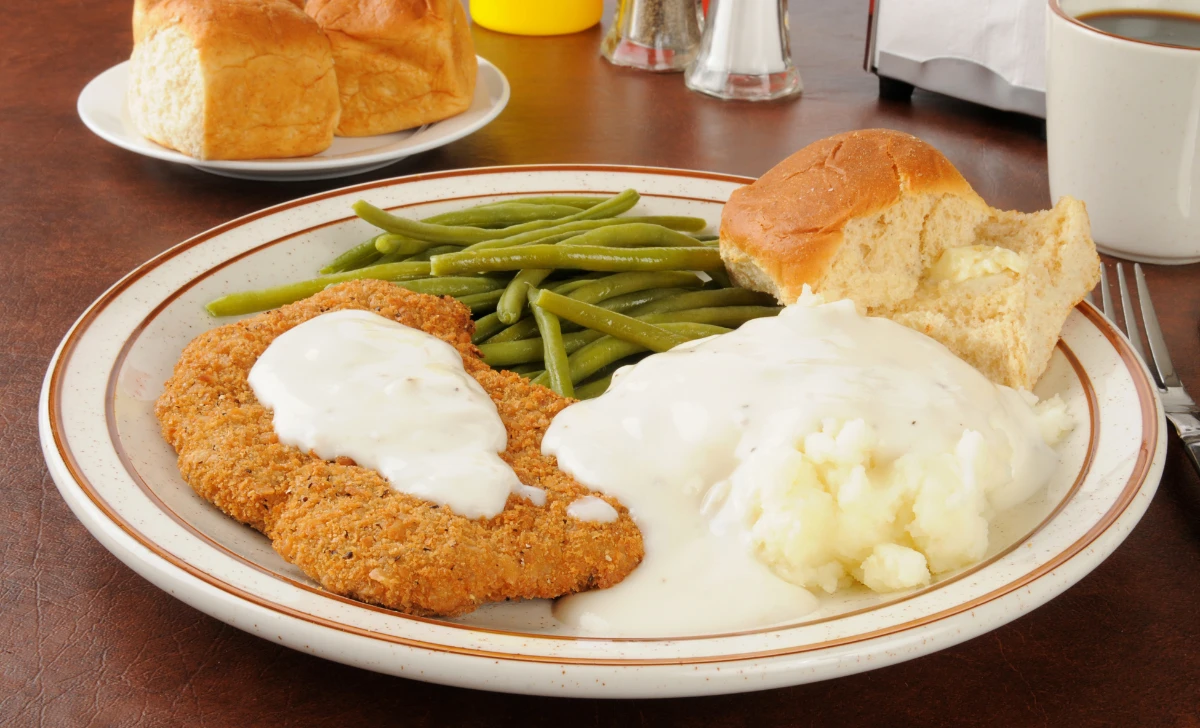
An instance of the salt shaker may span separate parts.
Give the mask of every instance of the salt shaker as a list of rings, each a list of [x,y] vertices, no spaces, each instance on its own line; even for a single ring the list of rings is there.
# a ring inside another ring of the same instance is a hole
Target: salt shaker
[[[700,44],[700,11],[698,0],[618,0],[615,19],[601,46],[601,54],[613,64],[653,71],[681,71],[694,59]]]
[[[710,0],[700,50],[685,72],[685,83],[691,89],[724,99],[755,100],[771,100],[799,93],[802,89],[800,74],[791,62],[787,16],[787,0]]]

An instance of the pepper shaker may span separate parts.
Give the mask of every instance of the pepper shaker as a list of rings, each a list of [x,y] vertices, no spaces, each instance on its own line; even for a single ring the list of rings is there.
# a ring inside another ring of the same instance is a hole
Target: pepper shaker
[[[700,50],[685,72],[685,83],[691,89],[724,99],[771,100],[798,93],[803,89],[800,74],[791,61],[788,25],[787,0],[710,0]]]
[[[601,53],[609,61],[617,65],[662,72],[683,70],[695,57],[700,44],[700,30],[701,18],[698,0],[619,0],[613,24],[601,44]]]

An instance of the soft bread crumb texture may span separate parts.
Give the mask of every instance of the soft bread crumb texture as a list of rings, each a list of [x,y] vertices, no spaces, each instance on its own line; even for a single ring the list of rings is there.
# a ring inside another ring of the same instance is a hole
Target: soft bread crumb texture
[[[1064,197],[1052,210],[1029,214],[991,209],[941,153],[913,136],[889,130],[876,129],[845,133],[816,142],[789,157],[752,184],[736,190],[722,212],[720,251],[735,283],[772,294],[783,303],[795,303],[805,284],[830,300],[849,298],[865,313],[887,317],[935,338],[997,383],[1030,390],[1045,369],[1068,314],[1099,281],[1099,263],[1083,203]],[[946,281],[938,264],[946,250],[969,246],[1004,249],[1020,255],[1021,264],[997,260],[975,267],[976,272],[996,272]]]
[[[130,69],[129,109],[136,128],[151,140],[197,158],[211,160],[278,158],[314,155],[330,147],[341,110],[330,44],[318,26],[291,0],[165,0],[140,9],[135,5],[135,46]]]
[[[463,4],[457,0],[310,0],[305,8],[325,32],[333,45],[343,113],[336,133],[342,136],[363,136],[397,132],[448,118],[466,110],[473,100],[477,73],[477,60]]]
[[[593,493],[557,468],[554,458],[541,455],[540,442],[552,417],[572,401],[510,373],[494,371],[482,362],[470,340],[473,327],[468,310],[454,300],[412,293],[384,281],[354,281],[330,288],[306,300],[203,333],[185,349],[155,408],[164,437],[177,450],[180,472],[197,493],[229,515],[267,534],[277,552],[332,592],[414,614],[451,616],[466,613],[487,602],[524,598],[548,598],[618,583],[641,561],[642,538],[625,507],[613,498]],[[496,405],[508,435],[507,451],[500,454],[525,484],[546,490],[544,506],[513,494],[500,514],[490,519],[467,519],[446,508],[394,490],[380,475],[343,458],[333,463],[279,442],[272,425],[272,413],[258,402],[246,379],[257,357],[284,331],[325,312],[345,309],[367,310],[431,334],[457,347],[468,373],[482,385]],[[613,522],[583,522],[568,515],[568,506],[577,498],[590,495],[605,500],[619,515]]]

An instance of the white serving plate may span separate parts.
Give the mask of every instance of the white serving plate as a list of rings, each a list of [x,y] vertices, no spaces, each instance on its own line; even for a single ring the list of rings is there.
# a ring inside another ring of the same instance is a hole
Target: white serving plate
[[[917,591],[885,597],[859,590],[822,598],[821,609],[796,623],[736,633],[668,639],[577,636],[551,618],[547,601],[493,605],[457,621],[416,618],[328,594],[282,560],[260,534],[227,518],[194,494],[176,471],[174,452],[161,438],[151,407],[181,350],[192,337],[218,324],[202,310],[203,302],[230,291],[310,277],[321,263],[368,236],[370,228],[350,213],[350,204],[360,198],[419,217],[513,195],[612,193],[632,186],[643,193],[639,213],[701,215],[716,226],[722,204],[744,178],[700,172],[630,167],[560,165],[461,170],[379,181],[318,194],[245,216],[171,248],[124,277],[91,306],[67,334],[49,367],[40,403],[41,442],[50,471],[68,505],[102,544],[148,580],[195,607],[240,629],[306,652],[372,670],[452,685],[531,694],[612,697],[701,695],[771,688],[842,676],[903,661],[962,642],[1017,618],[1062,592],[1098,565],[1124,539],[1146,509],[1161,474],[1166,443],[1162,411],[1148,376],[1123,337],[1090,305],[1073,312],[1038,394],[1061,394],[1080,423],[1061,447],[1062,463],[1044,492],[996,520],[986,560]]]
[[[469,108],[456,116],[417,128],[389,134],[364,137],[335,137],[331,147],[314,156],[282,159],[238,160],[200,160],[162,146],[143,137],[136,129],[128,113],[126,94],[129,72],[129,61],[123,62],[103,72],[85,86],[77,102],[77,113],[88,128],[106,141],[133,152],[158,159],[185,164],[210,173],[230,177],[268,181],[297,181],[335,178],[362,173],[386,166],[412,155],[448,144],[475,132],[492,121],[507,105],[510,95],[510,87],[504,74],[487,60],[478,57],[478,71],[474,97]]]

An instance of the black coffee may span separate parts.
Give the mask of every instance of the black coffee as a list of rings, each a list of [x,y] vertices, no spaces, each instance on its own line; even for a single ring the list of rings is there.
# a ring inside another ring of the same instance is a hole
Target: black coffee
[[[1085,14],[1078,17],[1080,21],[1101,31],[1131,39],[1165,45],[1200,49],[1200,16],[1188,14],[1162,11],[1133,11],[1117,10]]]

